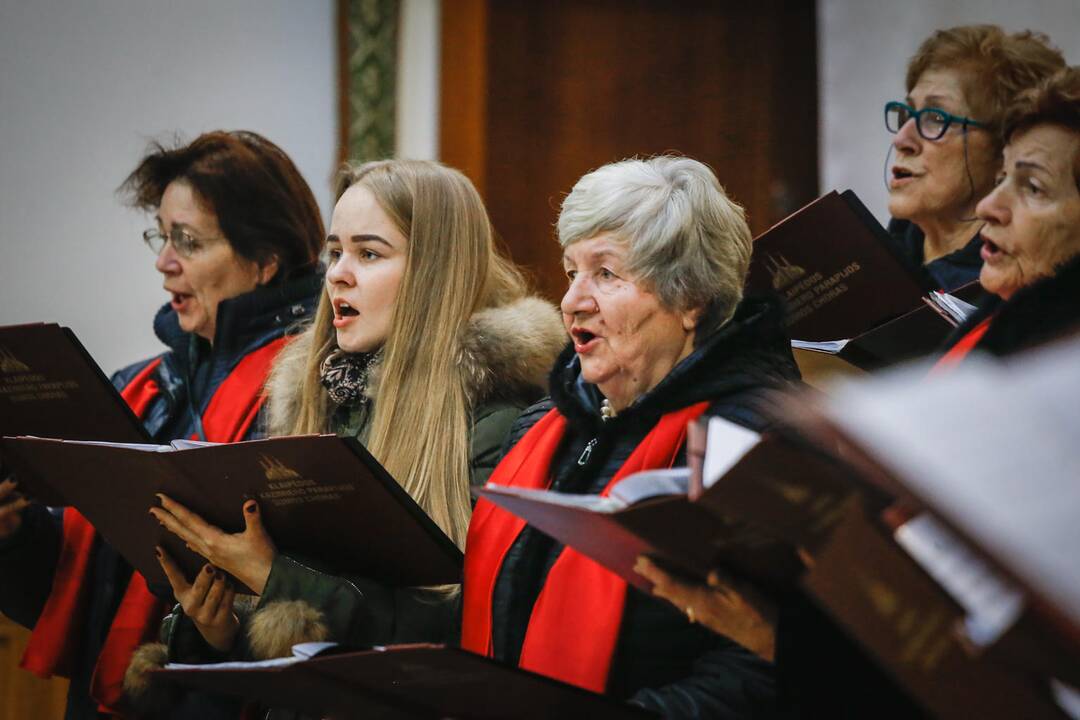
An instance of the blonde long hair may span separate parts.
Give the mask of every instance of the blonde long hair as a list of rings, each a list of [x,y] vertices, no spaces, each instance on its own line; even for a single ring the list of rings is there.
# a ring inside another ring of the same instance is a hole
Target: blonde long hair
[[[496,251],[492,228],[483,203],[471,182],[461,172],[432,161],[382,160],[342,169],[337,197],[353,184],[363,184],[407,239],[407,261],[385,345],[366,447],[459,547],[463,547],[471,511],[469,453],[470,410],[461,358],[460,338],[467,321],[476,311],[505,304],[525,296],[525,283],[516,268]],[[320,364],[336,348],[332,308],[324,291],[313,323],[311,343],[300,390],[300,407],[292,434],[329,432],[333,407],[320,381]]]

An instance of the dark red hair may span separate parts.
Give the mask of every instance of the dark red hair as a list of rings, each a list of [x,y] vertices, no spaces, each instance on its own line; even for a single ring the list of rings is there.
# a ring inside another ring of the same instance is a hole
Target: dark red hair
[[[167,186],[178,179],[188,182],[201,202],[217,216],[219,226],[235,252],[243,258],[263,264],[276,256],[279,269],[271,283],[280,282],[295,274],[315,269],[325,235],[321,214],[311,189],[285,152],[264,137],[249,131],[214,131],[201,135],[189,144],[169,148],[156,141],[120,188],[133,206],[152,211],[157,209]]]

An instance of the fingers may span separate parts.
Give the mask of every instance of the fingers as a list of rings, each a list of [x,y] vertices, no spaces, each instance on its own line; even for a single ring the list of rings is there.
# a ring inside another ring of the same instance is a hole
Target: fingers
[[[709,574],[707,580],[707,585],[730,603],[736,602],[742,599],[741,596],[745,588],[744,584],[737,582],[729,575],[717,569],[713,569]]]
[[[689,602],[690,591],[694,588],[676,579],[671,575],[663,570],[650,559],[641,555],[636,562],[634,570],[653,583],[652,591],[655,596],[663,598],[681,609]]]
[[[211,556],[210,545],[216,537],[222,534],[220,530],[202,520],[199,516],[189,511],[181,505],[163,495],[156,496],[162,501],[162,508],[152,508],[148,511],[165,528],[184,541],[191,550],[201,555],[212,562],[217,560]]]
[[[17,494],[17,485],[13,479],[7,478],[0,482],[0,506]]]
[[[152,508],[148,511],[158,522],[170,532],[179,537],[186,542],[190,548],[197,540],[196,536],[183,525],[170,513],[160,508]]]
[[[29,499],[21,496],[4,505],[0,505],[0,513],[5,511],[14,514],[20,513],[32,503]]]
[[[199,573],[192,585],[187,597],[189,605],[184,606],[185,611],[190,615],[199,611],[204,604],[208,593],[215,577],[215,569],[211,564],[206,564]]]
[[[206,522],[200,517],[164,494],[158,493],[157,496],[167,514],[172,516],[178,524],[196,536],[205,536],[218,529]]]
[[[670,576],[662,570],[646,556],[642,555],[637,558],[634,568],[633,568],[636,573],[646,578],[655,585],[661,584],[670,580]]]
[[[178,600],[190,590],[191,586],[187,581],[184,575],[171,557],[162,547],[158,546],[155,550],[158,560],[173,590],[174,595]]]
[[[236,592],[230,583],[225,582],[225,590],[218,607],[214,619],[214,624],[223,625],[229,621],[233,613],[233,609]]]
[[[30,505],[30,501],[16,491],[14,482],[6,480],[0,484],[3,493],[0,497],[0,539],[5,539],[17,533],[22,524],[22,513],[25,508]]]
[[[219,571],[215,571],[211,584],[203,602],[201,615],[208,621],[212,620],[217,614],[221,603],[226,592],[227,584],[224,574]]]
[[[243,507],[243,513],[245,525],[245,533],[250,533],[264,537],[268,537],[265,529],[262,523],[260,509],[257,502],[253,500],[248,500]]]

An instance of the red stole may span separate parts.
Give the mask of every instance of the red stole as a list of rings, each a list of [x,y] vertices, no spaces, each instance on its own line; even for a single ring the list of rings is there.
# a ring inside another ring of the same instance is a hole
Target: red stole
[[[615,574],[569,547],[563,549],[549,572],[531,614],[518,666],[601,694],[605,689],[621,626],[627,583]],[[494,588],[506,555],[527,523],[482,498],[476,505],[467,536],[464,576],[462,647],[478,654],[492,656],[492,605]],[[556,410],[552,410],[527,432],[502,461],[489,479],[491,483],[526,488],[548,488],[551,482],[550,465],[563,436],[567,420]],[[671,467],[684,443],[687,425],[703,413],[708,404],[704,402],[664,415],[614,475],[602,492],[605,496],[613,485],[629,474],[643,470]]]
[[[92,526],[76,509],[68,507],[64,510],[62,545],[51,592],[35,626],[21,663],[22,667],[44,678],[56,675],[70,677],[74,669],[75,655],[85,616],[88,584],[86,580],[96,534]],[[91,685],[91,696],[100,703],[100,712],[119,714],[123,677],[134,651],[138,646],[155,638],[167,606],[151,594],[141,573],[134,571],[111,625],[95,667]],[[273,361],[289,339],[282,337],[245,356],[219,386],[202,417],[206,439],[213,442],[235,442],[243,439],[265,401],[263,387]],[[142,418],[160,390],[153,376],[161,361],[158,357],[141,370],[120,393],[137,417]]]
[[[945,353],[931,368],[930,374],[934,375],[951,369],[970,354],[988,330],[993,316],[986,318],[970,330],[951,347]]]

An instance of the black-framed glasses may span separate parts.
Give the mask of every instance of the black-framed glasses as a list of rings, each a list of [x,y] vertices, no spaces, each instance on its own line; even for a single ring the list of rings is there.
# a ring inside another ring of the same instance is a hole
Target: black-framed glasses
[[[965,131],[969,127],[988,129],[988,125],[970,118],[954,115],[939,108],[928,107],[921,110],[916,110],[907,104],[896,101],[886,102],[884,109],[886,128],[892,133],[897,133],[906,123],[910,119],[914,117],[918,134],[925,140],[933,141],[941,138],[953,123],[958,123]]]
[[[156,228],[149,228],[142,233],[143,240],[155,255],[159,255],[168,242],[172,242],[174,248],[181,257],[189,258],[199,252],[208,240],[201,240],[197,238],[184,228],[174,225],[167,234]]]

